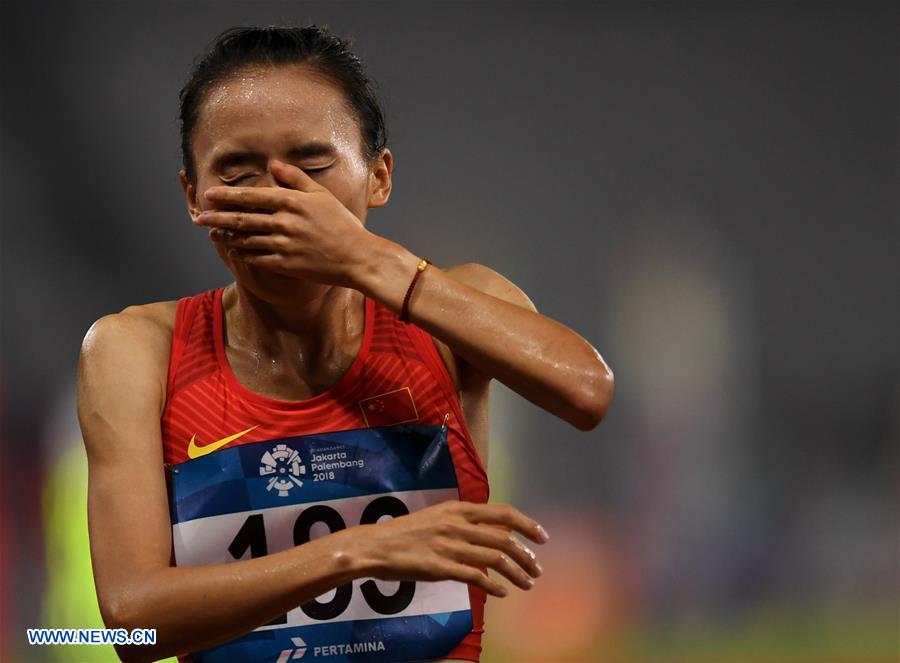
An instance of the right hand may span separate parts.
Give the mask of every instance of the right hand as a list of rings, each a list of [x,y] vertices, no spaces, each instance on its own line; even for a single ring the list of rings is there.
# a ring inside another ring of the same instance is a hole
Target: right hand
[[[507,588],[475,567],[489,567],[500,573],[517,586],[526,590],[533,586],[533,578],[541,574],[542,570],[533,551],[523,544],[512,532],[518,532],[537,543],[545,543],[549,537],[537,522],[508,505],[447,501],[409,514],[364,527],[358,540],[363,547],[368,576],[383,580],[460,581],[479,587],[489,594],[500,597],[507,596]]]

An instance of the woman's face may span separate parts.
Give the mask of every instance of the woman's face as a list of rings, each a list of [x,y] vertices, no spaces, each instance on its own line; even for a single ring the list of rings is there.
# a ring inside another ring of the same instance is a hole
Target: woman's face
[[[267,168],[274,158],[299,167],[332,193],[341,203],[364,223],[368,208],[386,204],[390,191],[391,154],[387,151],[372,162],[365,157],[359,121],[348,107],[342,89],[303,65],[272,66],[243,69],[213,87],[202,102],[192,141],[195,175],[193,183],[181,174],[190,213],[194,216],[213,206],[202,194],[210,187],[223,185],[267,187],[278,186]],[[217,243],[220,256],[239,280],[251,279],[264,288],[283,282],[284,277],[272,273],[264,274],[228,257]]]

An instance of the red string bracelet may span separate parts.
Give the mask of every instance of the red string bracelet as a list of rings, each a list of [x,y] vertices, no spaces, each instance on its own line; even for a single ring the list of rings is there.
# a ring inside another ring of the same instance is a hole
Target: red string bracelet
[[[400,320],[406,324],[410,324],[408,307],[411,294],[417,281],[428,264],[434,264],[429,260],[423,259],[418,263],[416,272],[406,292],[402,305],[400,316]]]

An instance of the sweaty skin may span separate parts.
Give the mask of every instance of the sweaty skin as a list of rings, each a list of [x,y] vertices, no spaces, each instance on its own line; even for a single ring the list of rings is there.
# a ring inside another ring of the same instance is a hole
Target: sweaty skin
[[[156,627],[158,640],[153,647],[116,647],[123,660],[150,660],[209,647],[232,639],[341,584],[363,576],[389,580],[458,580],[477,585],[493,596],[505,596],[506,587],[473,567],[487,566],[521,589],[529,589],[541,571],[534,552],[513,535],[517,533],[538,544],[548,539],[540,524],[508,505],[449,502],[377,524],[353,527],[269,556],[206,567],[170,567],[171,529],[164,476],[160,429],[176,301],[130,307],[96,321],[83,340],[78,379],[78,412],[89,462],[89,527],[95,580],[103,619],[110,628]],[[341,90],[305,67],[295,65],[240,71],[209,93],[192,140],[196,172],[180,174],[193,224],[208,227],[213,245],[236,279],[223,294],[228,362],[239,381],[256,392],[282,400],[305,400],[336,384],[356,357],[363,338],[363,293],[397,312],[420,257],[364,228],[368,208],[386,205],[391,189],[392,154],[386,149],[373,160],[365,159],[358,122],[345,105]],[[431,265],[421,275],[409,305],[412,322],[432,335],[457,389],[477,449],[486,465],[489,383],[495,378],[538,406],[583,430],[592,430],[604,416],[613,396],[613,375],[597,351],[576,332],[538,313],[529,298],[505,277],[482,265],[468,263],[444,269]]]

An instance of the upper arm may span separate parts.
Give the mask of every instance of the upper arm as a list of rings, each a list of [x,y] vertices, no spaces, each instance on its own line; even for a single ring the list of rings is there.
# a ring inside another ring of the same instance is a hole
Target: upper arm
[[[82,345],[78,372],[77,401],[78,415],[88,459],[88,515],[92,562],[100,606],[104,619],[108,621],[130,579],[143,568],[168,565],[172,545],[162,453],[160,415],[164,400],[169,344],[165,332],[157,324],[126,309],[123,313],[102,317],[88,331]]]
[[[535,305],[521,289],[508,279],[494,270],[478,263],[470,262],[453,266],[443,270],[449,275],[461,282],[477,290],[532,311],[537,312]],[[438,348],[458,391],[484,387],[491,378],[456,354],[444,343],[435,337],[434,342]]]
[[[454,266],[444,271],[456,279],[480,291],[532,311],[537,312],[535,305],[529,297],[518,286],[501,274],[482,264],[469,262]]]

